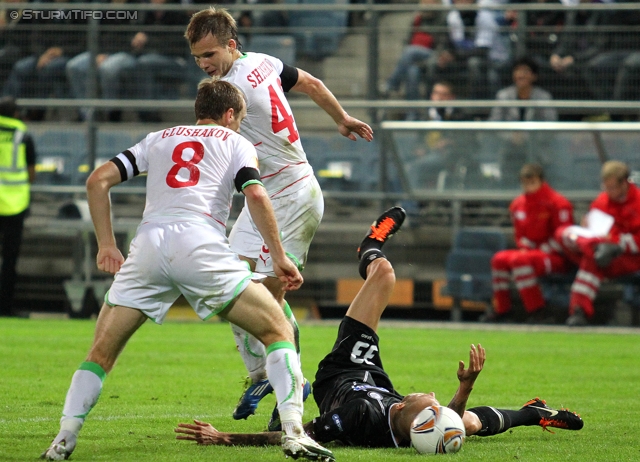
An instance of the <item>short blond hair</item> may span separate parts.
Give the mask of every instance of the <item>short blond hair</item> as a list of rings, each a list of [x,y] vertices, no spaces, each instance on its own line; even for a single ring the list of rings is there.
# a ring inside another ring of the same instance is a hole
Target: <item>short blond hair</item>
[[[628,166],[624,162],[612,160],[604,163],[601,170],[601,178],[603,182],[611,178],[615,178],[619,181],[628,180],[630,173]]]

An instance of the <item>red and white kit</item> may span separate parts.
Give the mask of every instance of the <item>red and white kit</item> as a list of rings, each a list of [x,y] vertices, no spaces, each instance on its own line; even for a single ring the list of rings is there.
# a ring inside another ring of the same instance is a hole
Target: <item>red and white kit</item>
[[[288,255],[301,267],[305,264],[310,244],[323,215],[324,205],[321,191],[302,146],[292,111],[285,96],[280,75],[285,67],[279,59],[265,54],[248,52],[235,61],[229,71],[222,79],[235,85],[244,95],[247,106],[247,115],[241,126],[241,134],[251,141],[257,150],[262,181],[270,196],[281,235],[282,244]],[[232,249],[239,254],[256,260],[256,272],[274,276],[271,259],[267,249],[251,218],[248,208],[244,207],[229,236]]]
[[[594,312],[593,302],[604,278],[613,278],[640,271],[640,188],[630,183],[626,199],[622,202],[613,202],[605,192],[601,193],[591,204],[591,209],[597,209],[612,217],[613,223],[606,237],[586,237],[577,235],[569,226],[558,230],[556,234],[558,240],[564,249],[567,256],[580,267],[571,288],[570,307],[570,315],[577,306],[583,309],[587,317],[593,316]],[[599,268],[594,259],[594,252],[598,243],[609,242],[619,244],[623,250],[623,254],[617,257],[605,268]]]
[[[111,159],[119,168],[124,181],[144,172],[148,174],[146,203],[142,221],[131,244],[128,256],[115,278],[107,297],[107,303],[139,309],[157,323],[161,323],[171,305],[182,293],[200,317],[205,319],[222,311],[233,298],[244,289],[251,279],[258,279],[230,248],[226,236],[226,224],[229,214],[234,190],[244,183],[241,172],[258,167],[257,155],[251,143],[230,129],[215,125],[179,126],[152,133],[139,143]]]
[[[553,236],[558,227],[573,224],[573,209],[571,203],[562,195],[550,187],[547,183],[543,183],[539,190],[534,193],[523,194],[514,199],[509,207],[513,224],[517,249],[497,252],[492,259],[492,281],[495,300],[495,313],[502,314],[509,312],[511,308],[509,285],[512,277],[527,312],[531,313],[544,306],[543,294],[536,278],[553,272],[567,272],[571,264],[562,253],[562,248]]]

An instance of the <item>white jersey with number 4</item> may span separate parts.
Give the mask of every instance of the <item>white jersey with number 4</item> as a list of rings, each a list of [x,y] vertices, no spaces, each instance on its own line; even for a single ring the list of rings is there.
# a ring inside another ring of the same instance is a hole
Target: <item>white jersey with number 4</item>
[[[146,203],[142,222],[154,222],[179,221],[181,217],[187,221],[214,221],[221,225],[220,229],[224,233],[231,206],[232,197],[234,192],[236,175],[244,167],[258,169],[258,164],[256,152],[251,143],[234,131],[217,125],[196,125],[192,126],[178,126],[151,133],[139,143],[117,156],[126,171],[126,180],[144,172],[148,172]]]
[[[304,180],[313,176],[313,170],[306,158],[292,112],[281,85],[280,76],[284,65],[279,59],[265,54],[250,52],[235,60],[229,72],[221,79],[232,83],[244,94],[247,105],[247,115],[241,126],[241,134],[251,141],[257,150],[262,181],[271,197],[287,195],[296,191],[304,185]]]

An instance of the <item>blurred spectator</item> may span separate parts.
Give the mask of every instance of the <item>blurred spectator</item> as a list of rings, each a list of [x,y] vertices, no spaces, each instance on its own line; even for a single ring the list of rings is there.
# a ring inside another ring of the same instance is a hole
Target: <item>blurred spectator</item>
[[[437,54],[437,59],[428,61],[429,79],[434,80],[444,79],[455,82],[464,81],[466,92],[465,96],[472,98],[483,98],[496,91],[500,86],[500,74],[509,64],[511,56],[510,46],[500,33],[499,29],[498,16],[492,11],[484,9],[476,11],[471,11],[453,9],[446,14],[446,22],[447,32],[446,39],[438,43]],[[453,5],[466,5],[473,4],[477,0],[453,0]]]
[[[547,91],[535,85],[537,81],[539,69],[537,63],[529,58],[520,58],[513,63],[512,70],[512,74],[513,84],[499,91],[496,95],[496,100],[501,101],[530,100],[540,100],[547,101],[553,99],[552,95]],[[491,112],[489,120],[496,121],[556,121],[558,118],[557,112],[554,108],[534,107],[525,108],[509,107],[494,107]]]
[[[390,92],[399,92],[403,83],[405,87],[405,96],[407,100],[417,100],[421,99],[420,90],[420,85],[426,64],[426,60],[432,55],[435,37],[430,33],[430,29],[443,23],[443,12],[435,11],[421,11],[414,18],[410,35],[408,41],[393,72],[386,83],[381,87],[381,92],[384,96]],[[420,0],[421,5],[431,5],[439,3],[438,0]],[[407,117],[408,120],[415,120],[415,112],[412,112],[413,117]]]
[[[558,42],[549,59],[549,64],[557,79],[567,81],[573,90],[565,97],[575,99],[587,99],[592,98],[591,91],[599,92],[593,86],[593,79],[587,80],[590,74],[589,68],[599,66],[597,56],[606,49],[608,39],[607,34],[602,29],[609,21],[610,12],[602,10],[572,10],[566,11],[564,31],[560,35]],[[599,0],[580,0],[580,3],[595,3]],[[587,82],[590,86],[585,90],[583,82]]]
[[[580,326],[588,324],[588,320],[595,316],[593,302],[597,295],[601,282],[605,278],[614,278],[640,271],[640,189],[629,181],[629,169],[625,163],[617,161],[608,161],[602,166],[601,177],[603,190],[592,203],[590,210],[581,226],[562,227],[556,231],[556,239],[561,244],[569,258],[580,266],[571,288],[569,315],[566,323],[571,326]]]
[[[435,121],[458,121],[469,120],[469,116],[461,107],[439,107],[431,107],[428,112],[428,120]],[[435,102],[444,101],[453,101],[457,99],[455,88],[450,82],[444,81],[439,81],[434,83],[433,87],[431,91],[430,100]]]
[[[421,138],[414,150],[414,157],[408,160],[406,167],[408,178],[413,188],[424,189],[451,187],[461,189],[468,171],[478,171],[474,156],[476,146],[474,134],[468,131],[450,131],[430,130]],[[449,107],[431,107],[428,112],[428,121],[460,121],[469,119],[467,114],[459,108]],[[430,98],[433,102],[444,101],[451,101],[456,99],[455,89],[451,83],[444,81],[438,81],[433,86]]]
[[[31,21],[25,21],[24,24],[37,24],[37,28],[32,33],[30,55],[17,61],[13,67],[4,87],[3,92],[4,96],[38,98],[45,98],[51,96],[62,98],[66,96],[66,82],[64,69],[69,57],[81,48],[83,41],[78,39],[78,35],[72,32],[61,30],[62,26],[76,24],[80,22],[72,14],[68,19],[54,14],[57,11],[49,10],[45,16]],[[27,111],[27,117],[31,120],[43,120],[45,113],[43,109]],[[67,0],[55,0],[56,3],[63,3]]]
[[[95,63],[97,70],[96,78],[102,81],[103,72],[107,81],[110,73],[108,68],[109,64],[117,67],[117,58],[113,58],[118,52],[130,48],[130,29],[123,30],[123,26],[131,25],[131,20],[125,19],[109,19],[103,18],[100,22],[100,31],[98,47],[98,53],[95,57]],[[90,52],[84,51],[69,60],[66,66],[65,71],[70,88],[71,96],[75,98],[82,99],[89,97],[89,83]],[[111,92],[111,98],[116,98],[121,94],[120,87],[122,83],[119,76],[113,83],[115,87],[111,86],[107,92]],[[87,109],[81,108],[79,116],[81,121],[86,119]],[[110,117],[119,119],[121,115],[119,111],[112,111]],[[129,3],[125,0],[110,0],[113,4]],[[112,58],[105,68],[105,63],[110,56]]]
[[[117,28],[115,21],[106,22],[101,37],[101,53],[96,56],[96,62],[102,95],[106,99],[132,98],[141,99],[158,99],[167,97],[162,86],[162,79],[173,79],[176,85],[185,74],[184,43],[181,32],[168,32],[157,26],[185,26],[188,22],[188,16],[182,11],[148,11],[141,13],[140,24],[152,27],[131,35],[127,32]],[[90,52],[84,52],[69,61],[66,71],[73,95],[77,98],[87,97],[87,78],[89,67]],[[159,121],[159,114],[154,111],[140,111],[139,116],[142,121]],[[109,121],[121,121],[121,111],[110,111]],[[166,0],[151,0],[155,4],[164,4]],[[114,4],[122,1],[114,0]]]
[[[24,20],[20,10],[11,9],[0,10],[0,84],[4,84],[15,62],[22,58],[25,53],[24,47],[29,43],[32,31],[24,28]],[[4,3],[12,3],[21,2],[21,0],[3,0]]]
[[[636,51],[628,55],[624,60],[616,75],[616,79],[614,87],[613,99],[618,101],[629,100],[640,100],[640,51]]]
[[[563,31],[568,12],[560,10],[532,10],[523,12],[510,11],[506,13],[511,22],[512,30],[518,30],[521,26],[518,21],[523,18],[525,22],[524,41],[522,51],[539,66],[539,78],[546,82],[546,87],[559,99],[567,99],[576,94],[576,79],[565,79],[563,75],[553,71],[550,62],[550,57],[558,45],[558,41]],[[525,0],[517,3],[536,4],[534,5],[546,4],[557,7],[562,5],[569,6],[574,0]]]
[[[35,171],[36,155],[33,140],[27,132],[27,127],[18,117],[18,110],[15,101],[12,97],[3,97],[0,101],[0,232],[2,236],[2,266],[0,276],[0,316],[11,316],[16,314],[13,308],[14,290],[17,277],[16,268],[22,237],[24,220],[28,212],[30,201],[30,185],[35,179]]]
[[[625,44],[629,47],[629,51],[617,72],[613,92],[613,98],[616,100],[625,100],[629,99],[636,100],[640,99],[640,31],[637,29],[640,24],[640,10],[634,10],[630,11],[618,11],[616,15],[624,15],[625,21],[625,27],[629,27],[630,32],[623,32],[621,35],[627,39]],[[634,0],[635,3],[640,3],[640,0]]]
[[[289,23],[289,16],[287,11],[281,10],[273,10],[269,11],[255,11],[257,12],[248,11],[242,12],[238,20],[238,26],[242,28],[256,27],[263,28],[277,28],[288,27]],[[245,3],[252,4],[281,4],[284,6],[285,0],[249,0]],[[246,32],[242,34],[246,36]]]
[[[516,249],[499,251],[493,257],[491,263],[495,309],[487,312],[482,319],[483,322],[498,322],[510,320],[511,303],[510,284],[513,279],[528,315],[526,322],[531,323],[548,323],[552,321],[551,314],[547,311],[542,291],[538,283],[538,277],[552,273],[565,273],[571,268],[570,261],[562,254],[560,245],[554,240],[554,233],[558,227],[573,224],[573,208],[570,202],[546,183],[542,167],[537,164],[525,164],[520,171],[520,181],[524,193],[513,200],[509,208],[514,230]]]
[[[171,32],[161,26],[184,26],[188,25],[189,17],[182,11],[147,11],[141,24],[152,28],[147,32],[138,32],[132,40],[132,46],[138,55],[136,65],[136,77],[139,81],[139,97],[145,99],[160,99],[170,97],[177,98],[177,87],[185,76],[186,62],[184,58],[184,39],[182,35],[182,30]],[[143,121],[155,121],[160,119],[154,112],[143,112],[139,115]],[[173,94],[166,92],[162,82],[171,81]],[[172,3],[172,0],[150,0],[154,4]]]
[[[503,149],[501,166],[503,181],[506,186],[515,186],[521,167],[527,162],[537,161],[547,165],[549,160],[544,158],[544,147],[549,145],[539,134],[530,135],[525,132],[512,132],[508,137]],[[535,85],[538,75],[538,66],[534,61],[528,58],[520,58],[514,64],[512,70],[512,76],[514,84],[499,91],[496,96],[497,101],[537,100],[552,100],[552,94]],[[525,107],[494,107],[490,113],[489,121],[556,121],[558,117],[555,108]],[[532,151],[535,144],[535,152]],[[532,138],[538,141],[533,142]]]
[[[608,30],[603,32],[602,46],[598,53],[586,63],[585,71],[585,79],[593,98],[600,100],[609,100],[614,98],[614,86],[618,71],[632,52],[640,50],[640,33],[638,33],[638,25],[640,25],[640,10],[624,10],[622,11],[610,11],[602,13],[602,21]]]

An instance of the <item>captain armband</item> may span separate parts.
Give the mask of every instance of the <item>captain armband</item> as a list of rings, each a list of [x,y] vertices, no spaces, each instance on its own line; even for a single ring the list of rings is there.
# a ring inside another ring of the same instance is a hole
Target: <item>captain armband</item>
[[[297,68],[283,63],[283,68],[280,74],[281,84],[284,92],[288,92],[291,88],[295,86],[298,80],[299,74]]]
[[[235,187],[238,192],[242,192],[247,186],[254,184],[258,184],[264,186],[260,179],[260,174],[258,170],[254,168],[250,167],[242,167],[236,175],[234,182]]]
[[[116,165],[120,173],[121,181],[124,182],[135,177],[140,173],[136,164],[135,158],[129,150],[126,150],[109,160]]]

